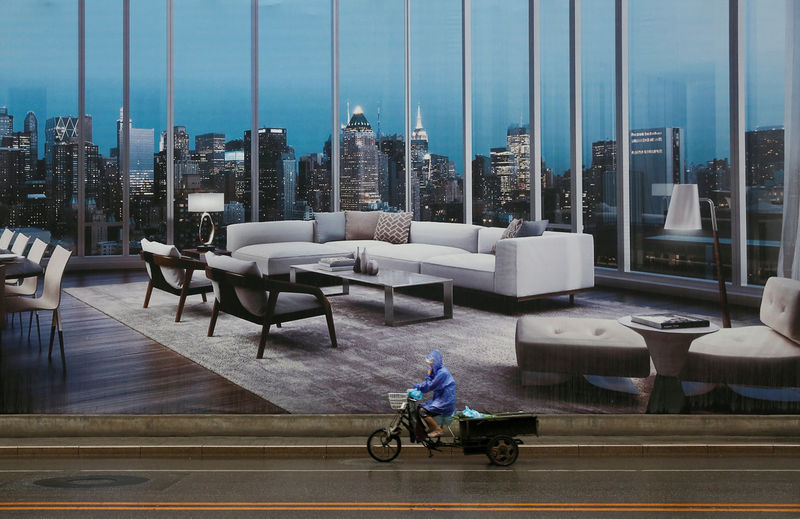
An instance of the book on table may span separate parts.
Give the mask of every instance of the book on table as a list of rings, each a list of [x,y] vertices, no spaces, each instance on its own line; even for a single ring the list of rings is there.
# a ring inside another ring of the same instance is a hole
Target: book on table
[[[346,271],[353,270],[353,265],[344,265],[334,266],[320,263],[318,265],[320,269],[328,271]]]
[[[683,314],[674,314],[665,313],[665,314],[631,315],[632,322],[656,328],[663,329],[687,328],[702,327],[708,327],[711,323],[706,319],[700,318]]]
[[[318,262],[320,266],[325,267],[347,267],[352,268],[356,260],[352,257],[343,256],[341,257],[331,257],[321,258]]]

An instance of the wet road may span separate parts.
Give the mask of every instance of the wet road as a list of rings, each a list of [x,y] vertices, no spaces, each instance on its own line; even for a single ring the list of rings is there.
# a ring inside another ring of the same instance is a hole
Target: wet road
[[[668,458],[521,458],[510,469],[487,465],[485,457],[439,458],[400,457],[390,464],[380,464],[366,457],[342,459],[186,459],[0,458],[0,517],[327,517],[487,517],[503,515],[526,517],[681,517],[777,515],[783,517],[800,517],[800,458],[723,457],[719,458],[672,457]]]

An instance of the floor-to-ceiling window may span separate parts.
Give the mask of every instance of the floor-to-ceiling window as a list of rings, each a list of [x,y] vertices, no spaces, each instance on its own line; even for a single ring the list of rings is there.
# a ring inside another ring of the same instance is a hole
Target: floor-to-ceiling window
[[[436,2],[411,0],[411,99],[412,117],[410,189],[414,219],[426,221],[463,222],[464,192],[462,85],[461,1],[456,0],[443,0]]]
[[[528,0],[474,0],[472,4],[472,107],[472,149],[474,158],[472,162],[472,188],[473,224],[505,227],[512,218],[530,219],[530,186],[531,171],[528,80]]]
[[[376,2],[368,0],[341,0],[339,39],[340,112],[342,119],[338,137],[340,141],[340,207],[344,210],[381,210],[396,211],[405,209],[404,124],[404,7],[403,1],[389,2]]]
[[[302,2],[260,0],[259,5],[259,178],[276,202],[260,209],[266,219],[305,219],[313,212],[331,211],[331,62],[331,9],[329,0],[310,0]],[[249,171],[250,148],[248,135],[245,139],[245,168]]]
[[[0,33],[0,131],[0,219],[5,226],[22,230],[25,234],[72,249],[77,248],[78,198],[78,154],[81,147],[77,133],[78,111],[78,1],[51,2],[42,0],[4,4],[2,17],[4,28]],[[91,141],[91,121],[88,117],[84,129],[85,141]]]
[[[616,268],[617,264],[617,219],[616,186],[617,162],[616,156],[615,43],[615,2],[611,0],[595,0],[581,3],[581,30],[582,104],[583,208],[584,232],[594,235],[595,266]]]
[[[213,203],[211,215],[217,227],[216,240],[218,246],[225,246],[225,225],[246,221],[251,194],[235,181],[251,175],[243,157],[245,132],[250,129],[251,115],[250,76],[251,70],[251,49],[250,26],[251,4],[250,0],[176,0],[174,4],[174,122],[174,201],[175,243],[179,248],[198,244],[199,213],[190,211],[189,194],[205,192],[224,194],[223,208]],[[259,177],[259,210],[261,219],[268,219],[278,204],[270,187],[271,177]],[[241,161],[230,155],[225,160],[228,151],[242,151]]]
[[[85,52],[86,59],[85,102],[87,118],[91,115],[92,125],[92,134],[85,146],[85,207],[83,229],[85,255],[117,255],[122,253],[123,237],[123,180],[121,175],[119,150],[122,142],[123,24],[123,0],[87,0],[85,4],[86,21]]]
[[[745,5],[745,63],[746,73],[745,90],[746,98],[745,151],[746,161],[744,174],[746,187],[748,283],[763,285],[769,277],[775,275],[780,244],[783,207],[784,141],[784,94],[786,43],[785,1],[780,0],[748,0]]]
[[[730,147],[728,25],[728,2],[724,0],[677,0],[670,2],[638,0],[629,4],[630,166],[631,269],[637,271],[700,278],[715,279],[711,225],[707,205],[703,204],[703,230],[695,233],[666,232],[663,228],[673,185],[680,183],[697,184],[700,197],[712,200],[715,205],[721,240],[723,270],[730,279],[730,202],[729,151]]]
[[[542,160],[542,218],[549,220],[550,229],[570,231],[572,198],[571,188],[570,153],[569,26],[569,0],[542,0],[540,22],[537,27],[540,31],[541,59],[541,138]]]

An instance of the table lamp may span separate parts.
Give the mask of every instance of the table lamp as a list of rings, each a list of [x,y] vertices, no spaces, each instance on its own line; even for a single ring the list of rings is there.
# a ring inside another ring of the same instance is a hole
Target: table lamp
[[[717,222],[714,202],[707,198],[699,198],[697,184],[675,184],[673,190],[664,227],[665,230],[688,231],[702,229],[700,210],[700,202],[708,202],[710,209],[713,237],[713,246],[722,312],[723,328],[731,328],[725,281],[723,276],[720,253]]]
[[[188,193],[188,211],[191,212],[203,213],[200,219],[199,230],[199,238],[202,244],[196,248],[200,251],[215,250],[213,243],[215,228],[210,212],[220,212],[224,210],[224,193]]]

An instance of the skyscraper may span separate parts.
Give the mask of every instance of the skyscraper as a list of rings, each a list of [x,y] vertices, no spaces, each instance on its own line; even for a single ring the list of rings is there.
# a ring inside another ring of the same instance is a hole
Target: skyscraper
[[[285,128],[258,128],[259,167],[258,178],[259,200],[259,221],[281,220],[285,218],[284,193],[284,154],[291,151],[294,158],[294,150],[287,146],[287,132]],[[251,133],[249,130],[244,133],[245,171],[248,177],[250,173],[250,147]]]
[[[45,158],[48,170],[51,170],[53,161],[52,150],[54,145],[61,142],[73,142],[77,139],[78,131],[78,118],[73,116],[58,116],[58,117],[47,118],[45,128]],[[83,135],[84,142],[92,142],[92,116],[88,114],[84,116]]]
[[[24,120],[24,131],[30,134],[31,146],[31,151],[32,169],[35,171],[38,160],[38,121],[34,112],[32,111],[28,111]]]
[[[0,138],[6,135],[10,135],[13,131],[13,116],[8,114],[8,109],[3,105],[0,109]]]
[[[630,144],[631,152],[630,165],[631,187],[631,219],[645,222],[645,215],[661,219],[665,213],[671,192],[671,185],[683,182],[682,174],[686,147],[682,146],[684,129],[675,127],[646,129],[632,130]]]
[[[152,197],[154,193],[154,160],[153,156],[154,144],[154,129],[142,129],[133,127],[130,120],[130,149],[129,153],[130,161],[129,167],[130,185],[130,196],[135,197]],[[121,143],[122,139],[122,122],[121,117],[117,122],[117,150],[122,149]],[[119,115],[122,117],[122,108]]]
[[[379,157],[380,152],[377,146],[374,133],[361,108],[356,107],[348,124],[344,129],[342,133],[341,179],[340,183],[341,201],[341,208],[347,210],[360,210],[369,209],[369,205],[380,201],[379,187],[378,183],[380,162]]]
[[[508,148],[514,156],[516,167],[516,186],[513,188],[529,194],[530,188],[530,138],[529,131],[527,126],[510,126],[507,131],[507,144]]]
[[[500,188],[500,199],[501,203],[506,203],[511,201],[513,197],[513,192],[517,187],[517,165],[515,155],[507,148],[491,148],[490,152],[491,160],[491,172],[499,178]]]

